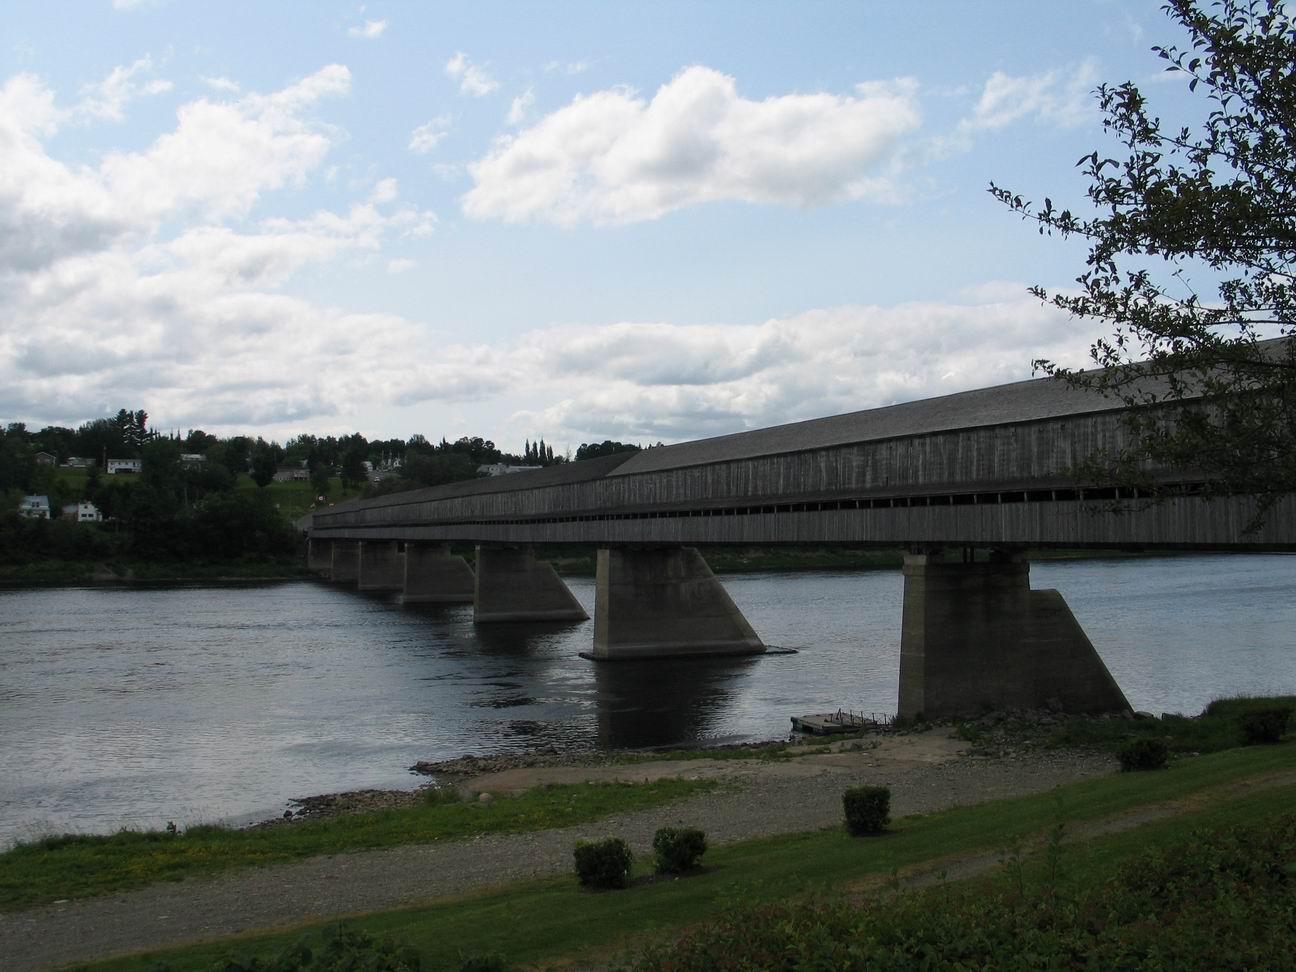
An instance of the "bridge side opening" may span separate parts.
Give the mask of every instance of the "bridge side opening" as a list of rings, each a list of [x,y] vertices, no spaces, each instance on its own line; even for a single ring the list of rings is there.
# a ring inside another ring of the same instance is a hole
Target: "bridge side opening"
[[[976,562],[965,554],[961,563],[946,562],[938,550],[905,555],[898,715],[903,719],[972,717],[992,709],[1059,707],[1066,712],[1097,713],[1129,710],[1129,703],[1059,592],[1029,589],[1029,564],[1021,553],[995,551],[988,562]]]
[[[588,657],[598,660],[613,660],[689,656],[751,655],[765,651],[765,646],[695,547],[653,547],[599,548],[597,558],[594,650]]]

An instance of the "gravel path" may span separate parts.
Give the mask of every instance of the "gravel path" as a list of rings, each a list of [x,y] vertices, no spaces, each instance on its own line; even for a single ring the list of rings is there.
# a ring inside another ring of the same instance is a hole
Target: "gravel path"
[[[637,854],[651,854],[651,837],[658,827],[678,823],[703,828],[712,844],[839,825],[841,789],[855,783],[887,784],[892,788],[893,817],[1051,789],[1056,785],[1112,772],[1115,762],[1107,757],[1050,753],[995,759],[885,751],[802,758],[773,764],[731,760],[715,773],[736,785],[655,810],[632,812],[578,827],[314,858],[290,864],[152,886],[136,891],[0,914],[0,963],[7,972],[25,972],[129,952],[395,907],[571,870],[571,850],[576,839],[615,834],[627,838]]]

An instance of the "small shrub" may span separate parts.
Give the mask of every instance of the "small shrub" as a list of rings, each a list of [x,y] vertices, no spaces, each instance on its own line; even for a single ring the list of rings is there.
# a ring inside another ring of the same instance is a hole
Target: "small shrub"
[[[491,954],[492,955],[469,956],[462,959],[459,966],[459,972],[510,972],[515,967],[507,963],[503,956]]]
[[[1168,745],[1161,739],[1143,738],[1128,741],[1119,748],[1118,755],[1122,771],[1127,772],[1161,769],[1167,766],[1169,757]]]
[[[1291,715],[1291,708],[1277,708],[1259,709],[1246,712],[1241,716],[1240,723],[1244,739],[1248,745],[1278,742],[1286,731]]]
[[[889,788],[876,786],[858,786],[846,790],[843,794],[843,805],[847,828],[851,834],[857,836],[881,833],[890,821],[889,812],[890,793]]]
[[[653,845],[656,856],[655,871],[659,874],[680,874],[697,868],[701,858],[707,849],[706,837],[702,830],[694,828],[681,828],[670,827],[659,829],[654,836]]]
[[[459,791],[453,787],[434,786],[425,788],[422,792],[422,798],[425,805],[431,807],[458,803],[463,801]]]
[[[584,886],[599,889],[623,888],[627,886],[632,859],[632,852],[624,840],[615,837],[593,842],[578,841],[574,851],[575,865],[580,882]]]

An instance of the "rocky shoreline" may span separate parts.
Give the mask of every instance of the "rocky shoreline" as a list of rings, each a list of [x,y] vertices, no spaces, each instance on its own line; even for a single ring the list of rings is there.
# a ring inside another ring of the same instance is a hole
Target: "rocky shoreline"
[[[420,760],[409,771],[429,779],[413,789],[362,789],[294,798],[281,816],[254,823],[252,827],[276,826],[299,821],[336,817],[347,814],[406,808],[425,802],[428,790],[452,788],[466,795],[475,796],[472,780],[523,770],[592,770],[653,762],[658,754],[662,760],[671,760],[681,752],[572,750],[550,747],[524,752],[467,755],[441,760]],[[788,738],[683,749],[694,761],[723,760],[740,764],[747,761],[742,754],[749,754],[753,762],[775,750],[790,760],[802,757],[796,750],[804,747],[807,753],[823,751],[826,747],[892,737],[954,731],[954,724],[921,723],[910,727],[883,726],[842,737],[824,737],[793,734]],[[975,759],[1016,759],[1036,748],[1019,733],[1023,724],[1043,728],[1074,718],[1055,711],[1045,709],[992,712],[968,724],[990,730],[976,743],[966,743],[965,757]]]

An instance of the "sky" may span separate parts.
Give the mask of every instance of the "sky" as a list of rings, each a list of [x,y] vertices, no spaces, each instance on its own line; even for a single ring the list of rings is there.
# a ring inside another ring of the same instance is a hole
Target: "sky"
[[[560,453],[587,441],[673,442],[862,409],[1026,378],[1039,357],[1080,365],[1098,330],[1039,304],[1026,287],[1068,288],[1084,267],[1081,244],[1042,237],[987,194],[990,182],[1081,210],[1086,186],[1075,160],[1108,144],[1093,93],[1100,82],[1136,81],[1168,118],[1191,116],[1194,100],[1150,49],[1184,40],[1153,0],[1042,2],[629,2],[476,3],[192,0],[6,0],[0,43],[0,421],[69,425],[142,407],[156,429],[287,438],[303,432],[384,438],[485,436],[509,451],[542,437]]]

